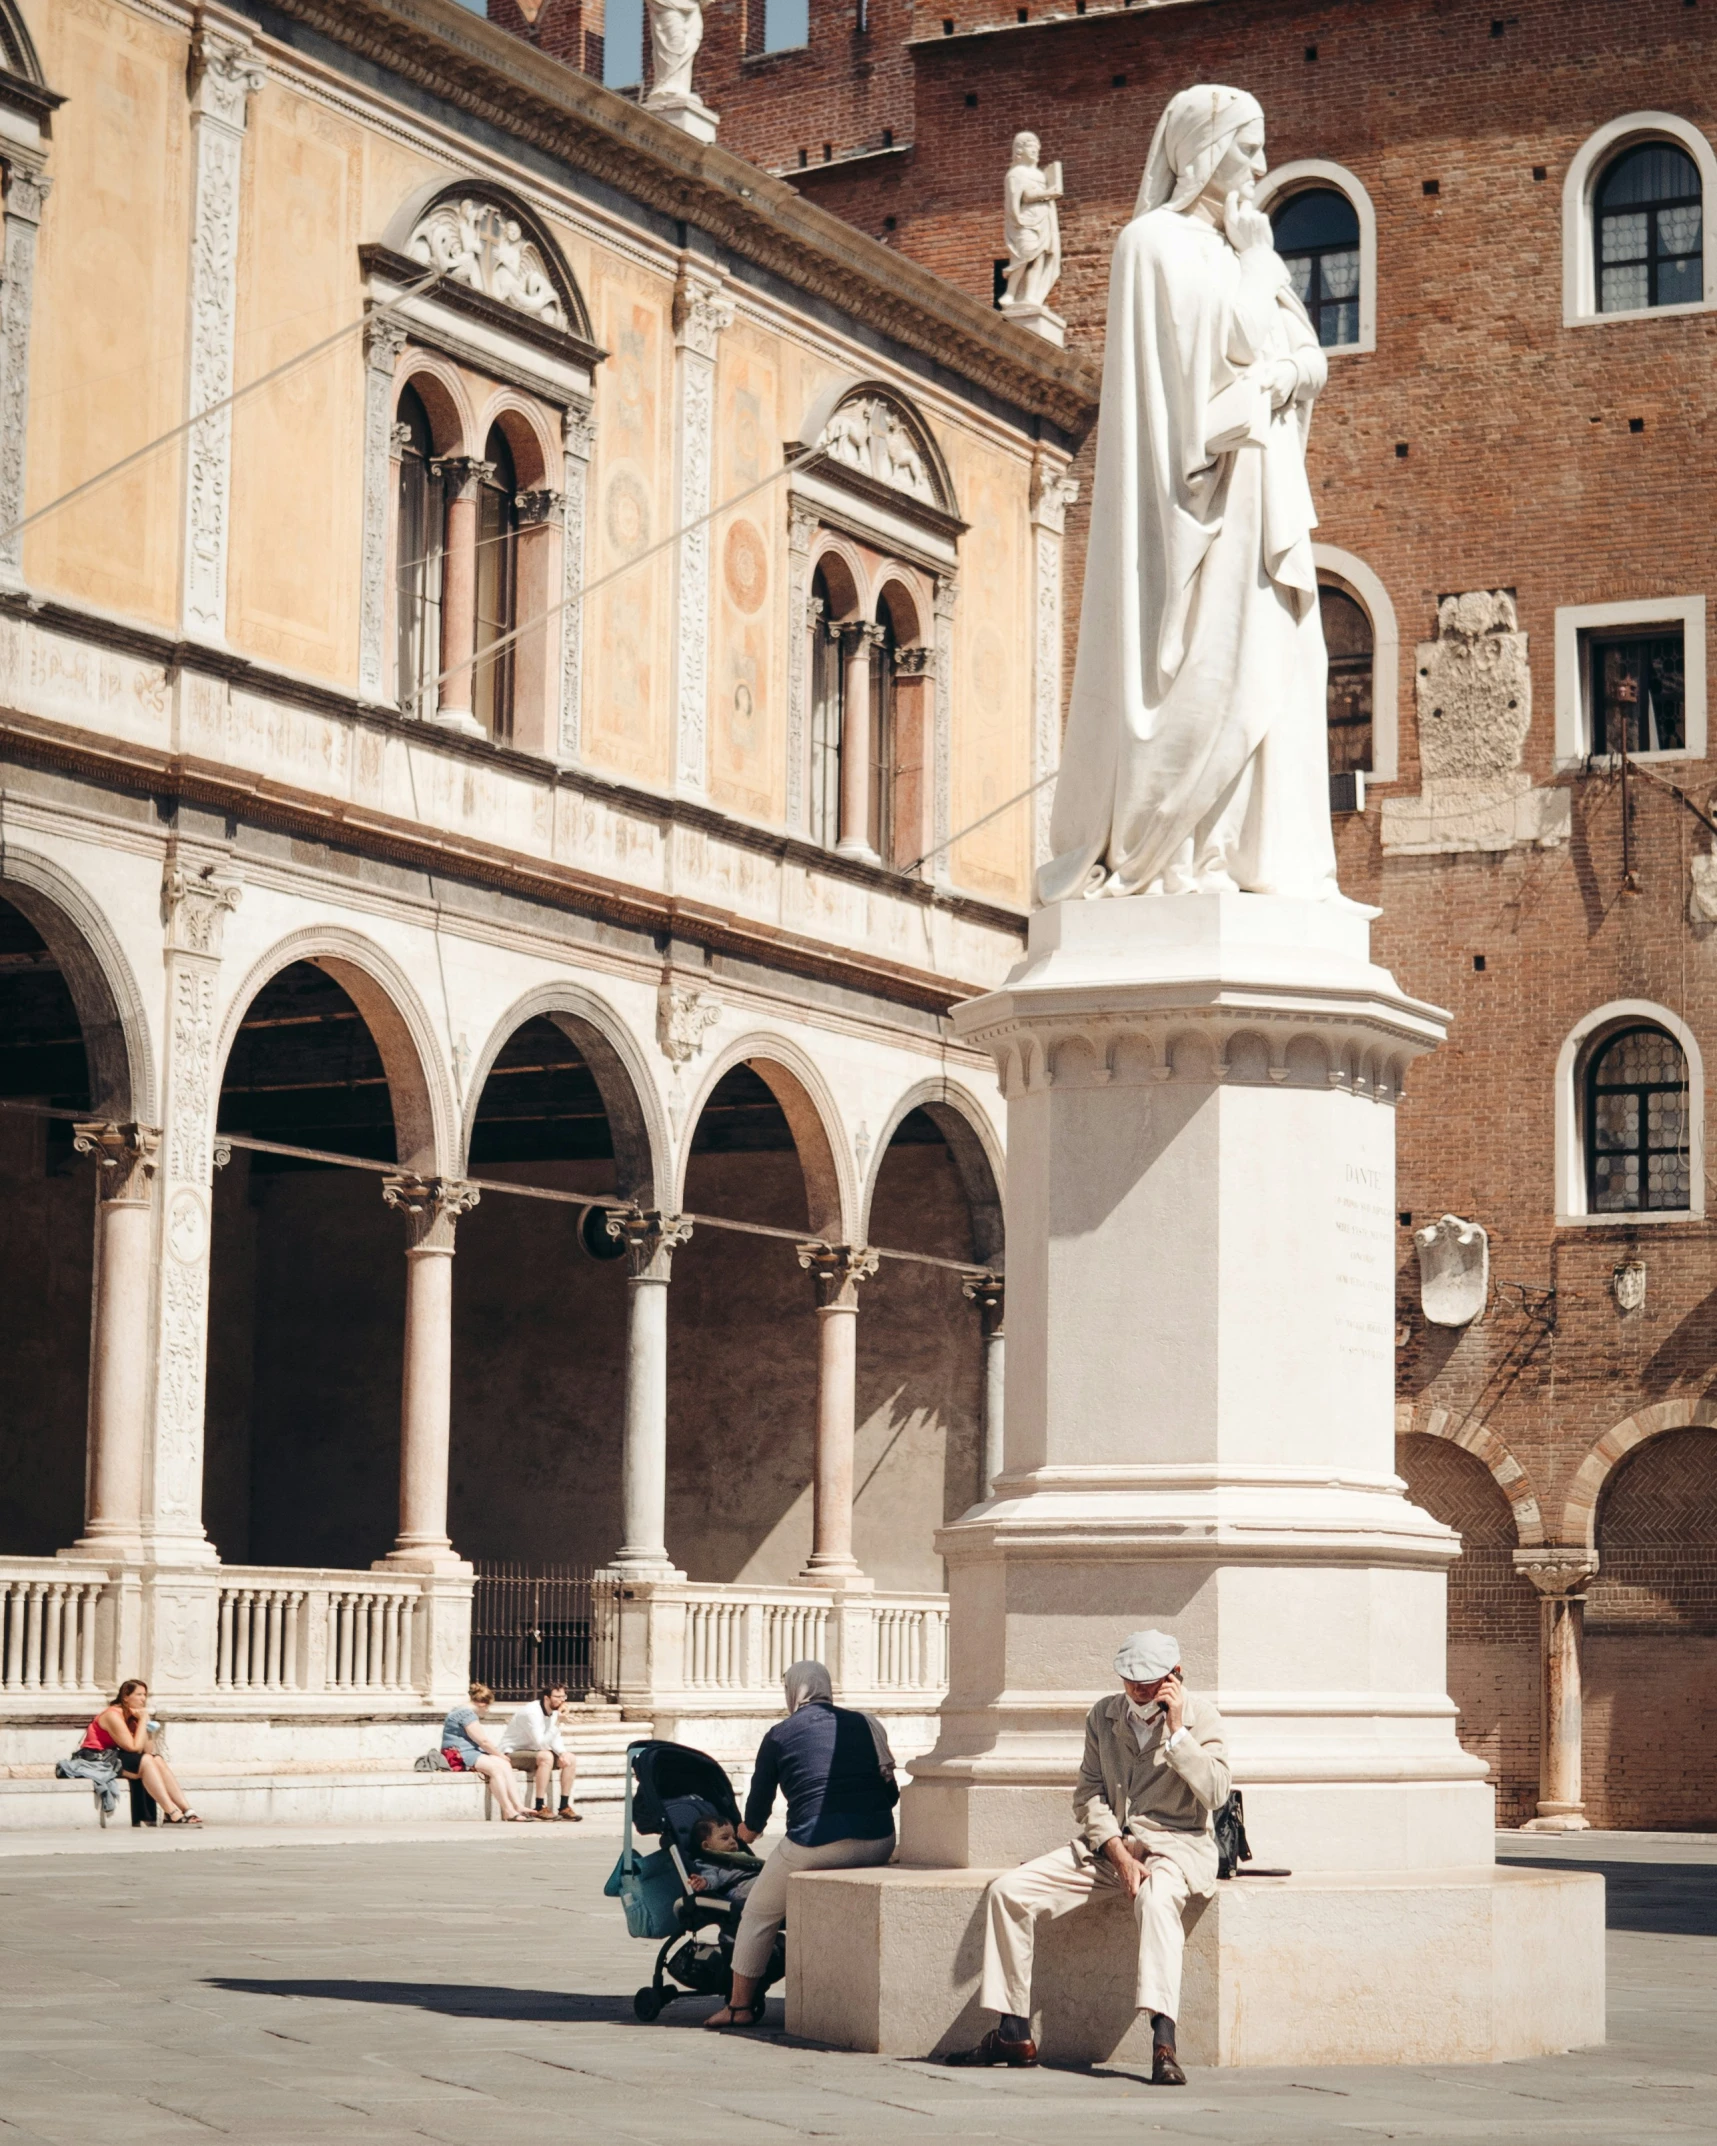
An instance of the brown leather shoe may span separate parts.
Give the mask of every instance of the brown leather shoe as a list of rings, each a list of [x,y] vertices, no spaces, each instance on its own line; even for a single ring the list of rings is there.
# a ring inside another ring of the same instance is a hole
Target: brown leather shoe
[[[1037,2045],[1031,2040],[1005,2040],[992,2028],[976,2047],[969,2050],[950,2053],[945,2060],[949,2065],[974,2067],[1000,2065],[1022,2068],[1035,2066],[1038,2061]]]
[[[1164,2045],[1156,2045],[1153,2050],[1153,2064],[1150,2084],[1154,2086],[1185,2086],[1187,2082],[1184,2072],[1179,2065],[1175,2051]]]

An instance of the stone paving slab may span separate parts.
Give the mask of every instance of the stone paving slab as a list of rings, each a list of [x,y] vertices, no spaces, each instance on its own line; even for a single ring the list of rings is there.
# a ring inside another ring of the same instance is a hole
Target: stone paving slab
[[[616,1841],[591,1829],[450,1828],[442,1839],[283,1837],[285,1829],[236,1829],[137,1845],[126,1834],[1,1857],[0,2143],[243,2139],[273,2146],[372,2146],[568,2137],[598,2146],[788,2146],[797,2139],[858,2146],[1033,2146],[1149,2140],[1300,2146],[1378,2139],[1564,2146],[1717,2142],[1717,1841],[1672,1837],[1504,1838],[1506,1857],[1603,1869],[1610,1881],[1610,2037],[1606,2048],[1506,2066],[1198,2073],[1186,2092],[1162,2093],[1125,2067],[977,2074],[797,2045],[778,2034],[711,2037],[697,2026],[711,2002],[689,1999],[647,2028],[632,2018],[631,1992],[647,1978],[654,1948],[628,1940],[617,1904],[600,1897]]]

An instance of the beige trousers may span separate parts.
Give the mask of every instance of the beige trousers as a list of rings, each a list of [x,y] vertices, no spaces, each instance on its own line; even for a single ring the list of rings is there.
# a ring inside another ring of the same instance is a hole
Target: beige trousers
[[[733,1949],[733,1972],[754,1979],[765,1973],[777,1933],[786,1917],[788,1879],[795,1872],[824,1869],[866,1867],[887,1864],[895,1851],[894,1833],[871,1841],[848,1839],[807,1847],[786,1838],[774,1849],[745,1899]]]
[[[1116,1874],[1100,1875],[1097,1862],[1081,1862],[1068,1845],[1021,1866],[994,1881],[988,1890],[985,1953],[980,2003],[988,2010],[1030,2017],[1035,1924],[1042,1917],[1057,1918],[1083,1905],[1100,1884],[1106,1892],[1120,1887]],[[1145,1881],[1133,1899],[1138,1939],[1135,2007],[1178,2018],[1185,1933],[1182,1913],[1191,1894],[1188,1879],[1176,1861],[1154,1853],[1145,1862]]]

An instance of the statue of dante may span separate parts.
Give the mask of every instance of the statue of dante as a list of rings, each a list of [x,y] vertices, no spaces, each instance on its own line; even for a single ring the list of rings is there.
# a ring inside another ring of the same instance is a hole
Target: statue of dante
[[[1327,787],[1325,654],[1310,536],[1316,524],[1304,461],[1311,402],[1327,381],[1327,365],[1253,196],[1265,167],[1263,113],[1253,97],[1228,87],[1202,86],[1177,94],[1158,123],[1136,209],[1113,254],[1090,542],[1071,707],[1039,899],[1234,890],[1321,899],[1337,895]]]

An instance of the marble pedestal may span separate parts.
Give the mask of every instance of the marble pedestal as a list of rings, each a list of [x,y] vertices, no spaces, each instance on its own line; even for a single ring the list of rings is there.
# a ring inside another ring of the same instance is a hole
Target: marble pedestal
[[[1493,1798],[1483,1763],[1461,1750],[1445,1675],[1446,1574],[1459,1539],[1407,1500],[1394,1468],[1394,1112],[1409,1062],[1442,1039],[1444,1015],[1407,997],[1369,957],[1369,913],[1353,904],[1214,895],[1059,904],[1033,916],[1027,958],[1001,989],[956,1010],[957,1029],[995,1055],[1008,1105],[1006,1451],[990,1499],[938,1534],[950,1593],[950,1683],[937,1740],[903,1799],[900,1861],[959,1886],[1067,1840],[1087,1707],[1113,1684],[1117,1640],[1143,1624],[1177,1632],[1190,1686],[1217,1698],[1257,1860],[1296,1872],[1294,1916],[1226,1887],[1204,1943],[1223,1931],[1211,1990],[1272,2018],[1307,1988],[1308,1960],[1327,1958],[1360,1889],[1369,1906],[1366,1987],[1422,1990],[1411,2031],[1390,2043],[1386,2005],[1366,2061],[1454,2056],[1468,1994],[1571,1970],[1578,1988],[1601,1987],[1601,1926],[1568,1890],[1561,1910],[1526,1915],[1518,1887],[1493,1873]],[[880,1945],[880,1987],[915,1983],[911,1930],[945,1968],[945,1943],[914,1913],[876,1921],[864,1886],[847,1887],[851,1915]],[[1267,2062],[1262,2042],[1210,2027],[1208,2061]],[[1602,2038],[1601,2010],[1584,2004],[1578,2036],[1558,2014],[1531,2047]],[[1425,1949],[1416,1932],[1453,1913],[1467,1937]],[[828,2037],[830,2023],[810,2004],[797,2016],[789,1989],[789,2024]],[[854,1973],[869,1941],[844,1949]]]

